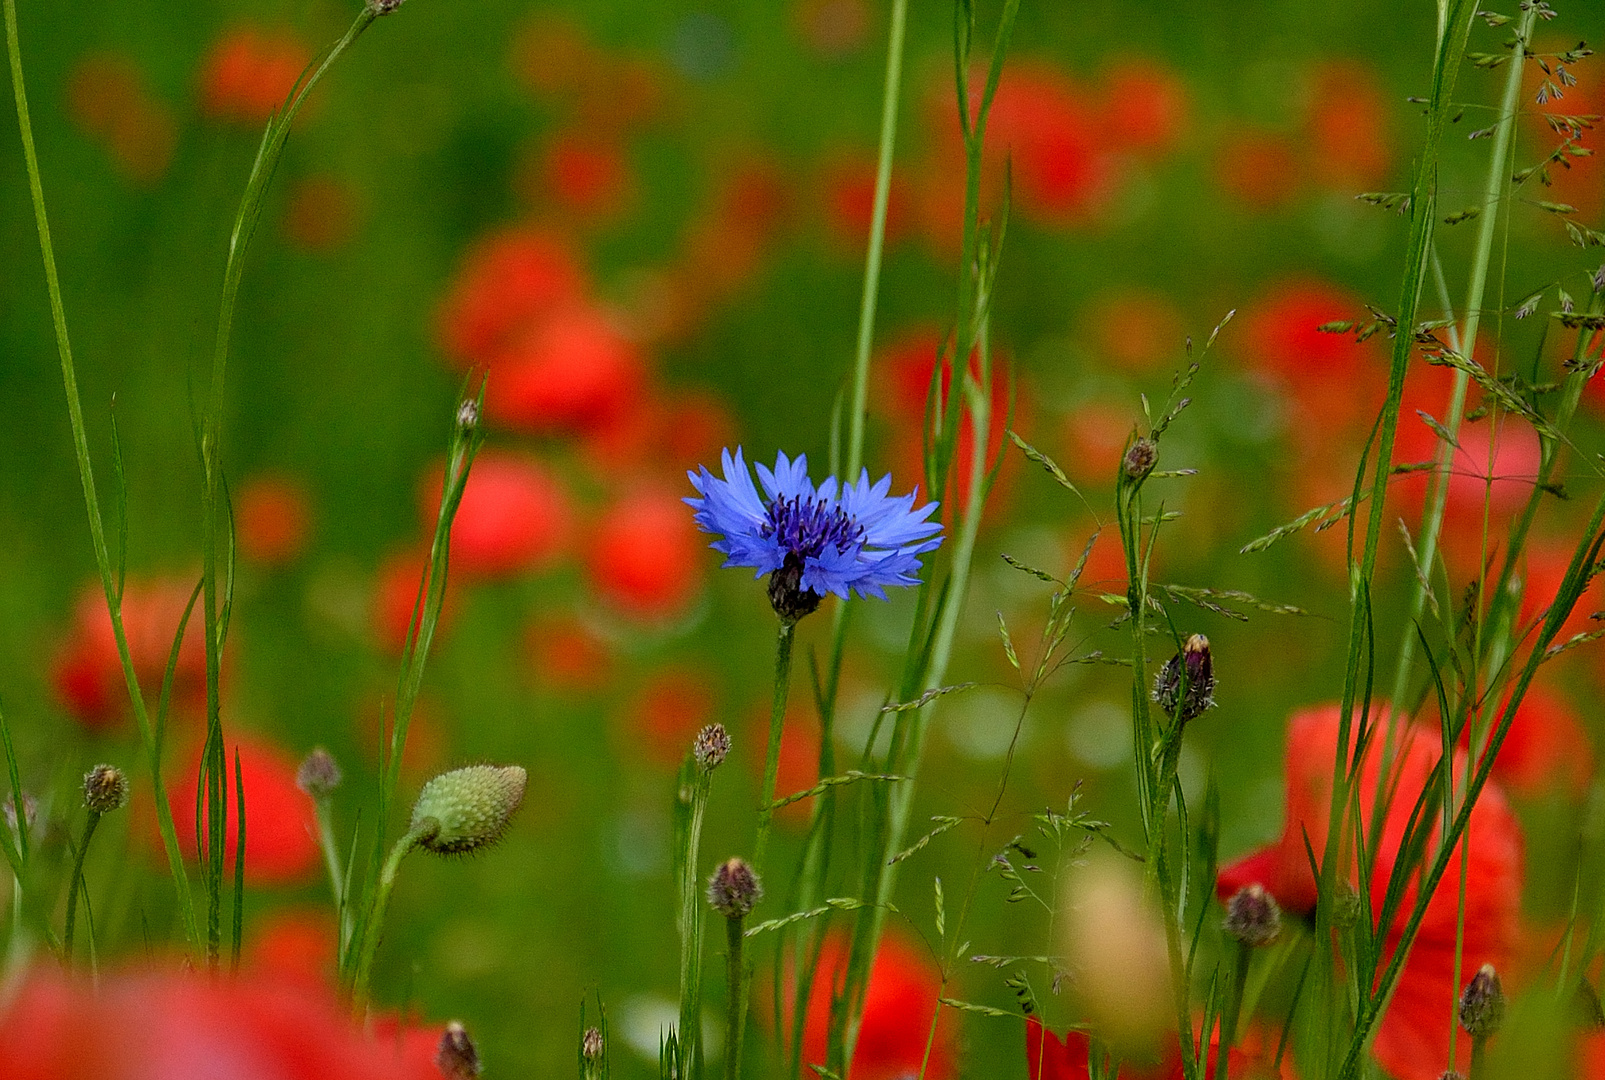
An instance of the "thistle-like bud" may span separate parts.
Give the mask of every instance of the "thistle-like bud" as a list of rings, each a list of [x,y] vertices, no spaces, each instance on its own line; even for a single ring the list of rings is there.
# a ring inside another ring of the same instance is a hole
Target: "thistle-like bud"
[[[1259,883],[1252,883],[1238,890],[1229,900],[1223,928],[1227,935],[1242,944],[1252,947],[1269,945],[1279,937],[1281,930],[1281,913],[1277,901]]]
[[[722,864],[710,879],[707,892],[708,901],[713,908],[728,919],[744,918],[762,897],[762,886],[749,864],[739,857],[734,857]]]
[[[461,401],[456,416],[456,422],[459,429],[464,432],[470,432],[479,426],[480,418],[480,409],[476,400],[470,398]],[[369,0],[369,7],[378,14],[387,14],[400,7],[403,0]]]
[[[1146,437],[1138,437],[1129,446],[1122,460],[1122,470],[1127,479],[1136,480],[1145,476],[1154,468],[1157,461],[1157,444]]]
[[[581,1043],[581,1056],[587,1062],[598,1062],[603,1056],[605,1048],[604,1040],[601,1030],[595,1026],[590,1026],[583,1032]]]
[[[321,747],[315,747],[298,766],[296,781],[298,787],[315,800],[322,800],[331,795],[342,782],[343,774],[336,761],[328,751]]]
[[[127,803],[129,795],[129,781],[121,770],[111,764],[101,764],[96,766],[85,775],[83,785],[84,802],[88,809],[97,814],[106,814],[121,808]]]
[[[22,799],[27,828],[31,830],[35,822],[37,814],[37,801],[33,795],[23,792]],[[3,812],[6,822],[14,833],[18,827],[15,800],[13,796],[8,794],[3,801]]]
[[[793,623],[817,610],[824,598],[818,593],[800,586],[803,569],[802,559],[795,555],[788,555],[781,567],[770,574],[768,584],[768,597],[774,611],[785,623]]]
[[[1474,1039],[1481,1040],[1495,1033],[1502,1024],[1505,1015],[1506,1001],[1500,980],[1493,965],[1485,963],[1467,985],[1460,999],[1458,1017],[1461,1025]]]
[[[1439,1076],[1437,1080],[1465,1080],[1464,1076],[1456,1070],[1451,1069],[1443,1071]]]
[[[418,844],[438,854],[468,853],[492,844],[503,835],[512,816],[522,802],[527,782],[527,772],[520,766],[473,765],[440,774],[425,784],[414,806],[409,828],[420,833]]]
[[[439,1042],[435,1060],[438,1069],[446,1080],[472,1080],[480,1075],[482,1067],[477,1048],[461,1023],[452,1020],[446,1027]]]
[[[1216,685],[1208,639],[1203,634],[1193,634],[1187,639],[1181,651],[1165,663],[1156,677],[1153,699],[1168,713],[1175,715],[1184,724],[1215,705],[1213,695]]]
[[[702,770],[710,771],[722,764],[731,749],[731,740],[725,727],[720,722],[704,726],[696,736],[693,746],[693,756]]]

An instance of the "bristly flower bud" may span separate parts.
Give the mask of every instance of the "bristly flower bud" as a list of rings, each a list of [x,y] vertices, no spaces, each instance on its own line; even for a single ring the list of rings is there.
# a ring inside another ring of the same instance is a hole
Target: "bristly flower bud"
[[[298,787],[315,800],[323,800],[332,794],[342,782],[343,774],[336,761],[328,751],[321,747],[315,747],[297,768],[296,781]]]
[[[1451,1069],[1443,1072],[1439,1075],[1438,1080],[1465,1080],[1464,1075],[1455,1070]]]
[[[744,918],[753,909],[763,894],[761,884],[749,864],[738,856],[722,864],[709,881],[707,898],[713,908],[728,919]]]
[[[789,554],[781,567],[770,574],[768,584],[768,595],[772,608],[785,623],[793,623],[817,610],[824,598],[818,593],[801,587],[803,568],[802,558]]]
[[[725,727],[719,723],[713,723],[702,728],[696,736],[693,746],[693,756],[702,770],[711,771],[724,762],[731,748],[731,740]]]
[[[1258,947],[1271,944],[1279,937],[1281,930],[1281,913],[1277,901],[1259,883],[1252,883],[1238,890],[1227,903],[1227,912],[1223,925],[1226,934],[1243,945]]]
[[[459,429],[465,432],[472,432],[480,423],[480,409],[476,400],[470,398],[461,401],[456,416],[456,422]],[[403,0],[369,0],[370,6],[376,10],[378,14],[385,14],[398,8]],[[387,10],[377,10],[384,5]]]
[[[7,794],[3,801],[3,816],[14,834],[18,828],[15,799],[12,794]],[[37,814],[37,801],[33,795],[23,792],[22,799],[27,828],[31,830],[35,822]]]
[[[392,13],[401,7],[404,0],[367,0],[368,9],[377,17]]]
[[[1485,963],[1467,985],[1460,999],[1458,1014],[1461,1027],[1476,1040],[1484,1039],[1496,1032],[1502,1024],[1505,1015],[1506,1001],[1500,980],[1493,965]]]
[[[603,1036],[601,1030],[595,1026],[591,1026],[584,1031],[581,1042],[581,1056],[587,1062],[598,1062],[603,1056],[605,1048]]]
[[[424,785],[414,806],[410,826],[413,831],[422,831],[418,844],[438,854],[467,853],[492,844],[503,835],[512,816],[522,802],[527,782],[527,772],[520,766],[474,765],[439,774]]]
[[[436,1065],[445,1080],[472,1080],[480,1075],[482,1067],[477,1048],[461,1023],[454,1021],[448,1023],[440,1039],[435,1059]]]
[[[1129,445],[1122,462],[1122,469],[1125,477],[1131,480],[1140,479],[1152,471],[1157,462],[1157,444],[1146,437],[1138,437]]]
[[[97,814],[106,814],[121,808],[127,803],[129,795],[129,781],[121,770],[111,764],[101,764],[96,766],[85,775],[83,785],[84,802],[88,809]]]
[[[1208,638],[1201,634],[1193,634],[1186,641],[1181,652],[1166,662],[1156,677],[1153,699],[1167,712],[1177,716],[1180,722],[1190,721],[1215,705],[1213,696],[1216,684]]]

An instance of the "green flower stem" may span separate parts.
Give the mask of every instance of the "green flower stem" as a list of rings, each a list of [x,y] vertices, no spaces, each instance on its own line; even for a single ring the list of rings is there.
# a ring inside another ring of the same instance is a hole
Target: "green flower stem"
[[[331,799],[325,796],[314,799],[315,818],[317,826],[317,838],[329,876],[332,896],[337,914],[340,953],[344,952],[350,932],[350,919],[345,892],[345,876],[341,866],[341,858],[333,828]]]
[[[75,857],[66,911],[62,949],[62,960],[65,965],[71,967],[78,899],[83,887],[83,871],[89,846],[102,815],[91,808],[88,814]]]
[[[795,633],[795,623],[782,618],[777,637],[774,685],[762,798],[759,813],[752,865],[755,874],[761,876],[772,824],[782,734],[789,692],[789,682]]]
[[[1241,1012],[1251,959],[1251,949],[1249,945],[1238,942],[1229,977],[1231,981],[1227,991],[1225,1007],[1221,1014],[1216,1057],[1212,1080],[1228,1080],[1229,1052],[1234,1043],[1238,1022]]]
[[[146,752],[155,792],[163,793],[159,742],[154,735],[130,653],[121,613],[121,592],[111,563],[97,493],[46,208],[22,69],[15,0],[3,0],[8,59],[32,204],[41,251],[77,464],[88,516],[93,550],[111,621],[114,639],[140,736]],[[157,818],[188,941],[198,951],[201,945],[190,889],[167,798],[155,799]]]
[[[379,876],[373,911],[365,926],[353,982],[352,1001],[357,1017],[361,1019],[366,1010],[372,965],[381,936],[382,925],[390,897],[403,859],[421,842],[438,832],[440,825],[432,819],[426,818],[399,839],[390,851]]]
[[[700,843],[704,819],[711,788],[711,773],[694,761],[688,761],[682,776],[682,799],[689,801],[689,812],[684,821],[685,834],[681,840],[681,852],[677,855],[679,874],[679,902],[678,925],[680,944],[679,1026],[678,1052],[684,1068],[682,1075],[689,1077],[700,1076],[703,1070],[702,1013],[703,898],[699,870]]]
[[[741,1073],[742,1050],[748,1000],[748,981],[743,954],[744,932],[744,916],[727,917],[727,979],[729,999],[727,1009],[727,1032],[724,1065],[724,1080],[739,1080]]]

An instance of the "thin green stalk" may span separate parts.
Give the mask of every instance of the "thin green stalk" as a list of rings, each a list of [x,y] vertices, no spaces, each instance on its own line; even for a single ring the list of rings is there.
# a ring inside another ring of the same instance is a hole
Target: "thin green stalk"
[[[356,1014],[360,1020],[366,1011],[372,966],[380,940],[383,920],[402,860],[421,842],[440,830],[439,825],[431,819],[427,819],[404,834],[392,848],[379,876],[372,917],[367,921],[357,960],[353,982],[352,1001]]]
[[[15,0],[3,0],[8,58],[30,192],[43,263],[78,469],[85,501],[95,559],[112,625],[113,635],[138,728],[152,775],[153,791],[164,792],[159,747],[153,733],[129,650],[122,618],[118,584],[109,555],[94,477],[46,208],[22,69]],[[156,798],[157,819],[188,940],[197,951],[202,947],[190,889],[167,798]]]
[[[761,879],[772,823],[782,734],[787,704],[795,629],[795,622],[781,618],[777,636],[774,683],[764,779],[752,863],[753,870]]]
[[[737,915],[727,919],[727,982],[729,998],[727,1006],[727,1032],[724,1065],[724,1080],[739,1080],[740,1075],[748,995],[747,978],[743,954],[744,932],[744,917]]]
[[[71,966],[78,900],[80,893],[83,889],[83,870],[89,846],[102,815],[91,808],[88,814],[75,856],[67,904],[62,946],[62,960],[65,965]]]
[[[676,854],[679,891],[678,927],[680,944],[679,1024],[678,1050],[683,1067],[680,1074],[683,1080],[692,1080],[702,1075],[704,1058],[701,1027],[702,1000],[703,900],[700,875],[700,843],[705,813],[711,789],[711,772],[689,756],[681,773],[680,799],[683,803],[677,814],[683,816],[679,849]]]
[[[332,824],[332,800],[327,796],[314,798],[314,809],[318,841],[329,877],[332,896],[337,915],[341,951],[343,951],[349,934],[349,916],[345,891],[345,876]]]
[[[1237,1026],[1244,998],[1251,957],[1251,946],[1239,941],[1234,954],[1226,1000],[1226,1006],[1221,1015],[1217,1049],[1214,1070],[1212,1076],[1213,1080],[1229,1080],[1229,1051],[1234,1043]]]

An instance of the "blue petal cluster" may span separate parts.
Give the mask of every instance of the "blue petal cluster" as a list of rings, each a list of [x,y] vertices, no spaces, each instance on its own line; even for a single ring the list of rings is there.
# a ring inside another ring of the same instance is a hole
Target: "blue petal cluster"
[[[695,523],[704,531],[721,537],[709,545],[726,556],[724,567],[753,567],[758,577],[784,569],[800,574],[796,582],[803,591],[846,598],[852,592],[885,600],[884,587],[918,585],[919,555],[936,549],[942,541],[940,524],[928,520],[939,505],[933,501],[915,509],[915,493],[890,498],[891,475],[872,485],[866,469],[856,483],[842,485],[832,476],[815,487],[808,477],[805,455],[793,460],[779,452],[774,470],[755,465],[764,496],[759,495],[739,446],[733,456],[727,448],[721,455],[723,479],[715,477],[703,466],[687,475],[699,496],[683,500],[695,509]]]

